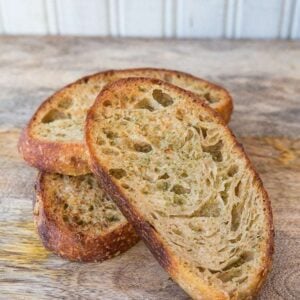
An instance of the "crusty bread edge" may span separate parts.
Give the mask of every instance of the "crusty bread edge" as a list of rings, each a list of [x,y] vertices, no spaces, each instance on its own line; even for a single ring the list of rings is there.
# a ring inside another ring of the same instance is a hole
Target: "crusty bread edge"
[[[46,172],[39,172],[36,182],[36,197],[33,201],[34,211],[34,221],[43,244],[47,249],[64,258],[72,261],[89,262],[98,261],[98,262],[106,260],[126,251],[136,244],[140,240],[130,223],[126,221],[121,224],[116,228],[101,235],[96,236],[88,233],[80,233],[73,231],[66,226],[55,220],[54,216],[50,214],[46,197],[47,197],[45,190],[46,180]]]
[[[134,226],[138,234],[144,241],[154,256],[161,265],[182,288],[194,299],[229,299],[229,295],[221,291],[208,286],[204,281],[194,276],[189,271],[179,260],[163,242],[160,236],[150,224],[144,220],[137,210],[133,207],[119,188],[116,182],[108,175],[108,171],[99,162],[91,145],[90,126],[90,122],[93,118],[93,115],[105,92],[112,87],[117,87],[130,82],[152,83],[153,84],[164,85],[182,94],[190,97],[192,101],[197,103],[212,114],[215,121],[225,126],[227,132],[228,138],[232,139],[236,144],[237,151],[246,159],[248,166],[257,182],[259,189],[262,193],[268,232],[264,251],[265,255],[262,266],[246,292],[250,296],[256,295],[265,280],[267,274],[271,268],[272,262],[272,256],[274,249],[274,232],[271,205],[268,195],[264,188],[261,180],[258,174],[253,167],[242,146],[237,141],[233,134],[218,114],[203,102],[195,94],[165,82],[156,79],[142,78],[129,78],[125,79],[121,79],[110,84],[105,87],[98,96],[94,104],[90,109],[87,115],[85,131],[85,138],[90,157],[90,168],[102,184],[106,192],[111,196],[125,216]],[[237,300],[237,295],[232,297]]]
[[[89,165],[85,146],[81,143],[68,143],[50,142],[38,140],[32,137],[29,132],[29,125],[22,131],[18,144],[18,149],[24,160],[30,165],[46,172],[59,173],[70,175],[81,175],[91,173]]]

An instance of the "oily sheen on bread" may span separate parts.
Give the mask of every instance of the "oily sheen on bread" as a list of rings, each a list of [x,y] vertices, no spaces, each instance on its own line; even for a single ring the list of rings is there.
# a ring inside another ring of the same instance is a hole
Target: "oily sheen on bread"
[[[101,261],[117,255],[129,249],[139,240],[133,228],[127,221],[114,203],[105,194],[96,181],[93,175],[71,176],[41,172],[38,177],[36,184],[37,195],[34,205],[34,218],[41,240],[46,248],[67,259],[75,261]]]
[[[45,101],[37,110],[27,126],[23,131],[19,143],[19,150],[25,160],[31,165],[37,168],[45,171],[70,175],[78,175],[90,173],[86,151],[83,140],[83,131],[87,110],[93,103],[96,97],[103,87],[108,83],[121,78],[132,77],[148,77],[162,79],[167,81],[203,96],[204,101],[221,114],[228,123],[232,110],[232,101],[228,92],[224,89],[216,85],[204,80],[182,72],[159,69],[143,68],[141,69],[133,69],[109,71],[99,73],[85,77],[69,85],[57,92]]]
[[[220,117],[195,95],[177,87],[158,80],[143,78],[131,78],[118,81],[106,87],[100,94],[88,114],[85,132],[87,146],[90,156],[92,169],[104,187],[150,249],[159,262],[177,283],[194,299],[250,299],[256,294],[263,282],[270,268],[273,249],[273,231],[271,207],[268,196],[258,175],[238,142]]]

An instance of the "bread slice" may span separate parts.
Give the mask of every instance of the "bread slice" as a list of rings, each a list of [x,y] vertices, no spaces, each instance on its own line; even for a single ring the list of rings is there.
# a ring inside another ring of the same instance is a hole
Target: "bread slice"
[[[102,261],[119,254],[129,249],[139,240],[133,228],[124,217],[113,201],[108,198],[97,183],[93,175],[71,176],[41,172],[38,177],[36,185],[36,198],[34,206],[34,219],[41,239],[46,248],[67,259],[74,261]]]
[[[178,284],[194,299],[251,299],[261,285],[271,265],[271,257],[273,250],[273,231],[271,207],[267,194],[260,179],[243,150],[221,118],[194,94],[158,80],[143,78],[131,78],[118,81],[104,88],[88,113],[86,127],[86,141],[91,161],[91,168],[123,213],[136,229],[160,263]]]
[[[65,87],[46,100],[38,109],[23,132],[19,144],[19,149],[25,160],[31,165],[45,171],[70,175],[79,175],[89,173],[88,159],[83,141],[83,128],[87,110],[93,103],[97,95],[106,84],[117,79],[129,77],[137,77],[142,76],[163,79],[185,88],[197,94],[201,94],[209,105],[221,114],[226,121],[229,121],[232,109],[232,101],[228,92],[224,89],[211,83],[188,74],[180,72],[167,70],[143,68],[145,69],[134,69],[114,71],[108,71],[85,77]]]

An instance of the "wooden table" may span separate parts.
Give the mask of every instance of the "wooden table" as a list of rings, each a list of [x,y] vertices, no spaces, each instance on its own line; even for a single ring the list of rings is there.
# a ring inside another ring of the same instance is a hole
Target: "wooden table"
[[[0,299],[48,299],[52,298],[67,299],[184,299],[188,298],[158,265],[142,242],[123,255],[103,263],[80,264],[66,261],[46,251],[41,244],[32,222],[32,210],[33,188],[36,171],[25,164],[18,155],[16,146],[20,130],[43,99],[58,88],[83,75],[110,68],[153,66],[183,70],[209,79],[225,86],[233,94],[235,109],[230,126],[244,146],[254,164],[260,173],[272,201],[276,234],[275,252],[273,269],[258,299],[300,299],[300,87],[300,42],[206,41],[119,40],[95,38],[19,37],[0,37],[0,263]]]

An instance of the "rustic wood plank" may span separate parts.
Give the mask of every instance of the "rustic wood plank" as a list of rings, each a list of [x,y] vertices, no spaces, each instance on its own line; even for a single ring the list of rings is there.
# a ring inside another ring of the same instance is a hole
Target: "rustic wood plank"
[[[45,250],[39,240],[32,222],[32,203],[36,171],[25,164],[18,155],[16,147],[21,128],[41,101],[56,89],[82,75],[104,69],[140,66],[158,66],[181,69],[223,84],[232,92],[235,102],[235,112],[230,125],[244,146],[262,178],[272,201],[276,234],[276,244],[273,269],[258,299],[300,299],[300,206],[299,202],[300,176],[300,43],[282,42],[177,41],[117,40],[90,38],[41,38],[21,37],[14,39],[6,37],[0,39],[0,179],[0,299],[42,299],[63,298],[88,299],[92,298],[111,299],[188,299],[187,295],[168,277],[141,242],[123,255],[102,263],[78,264],[63,260]]]

